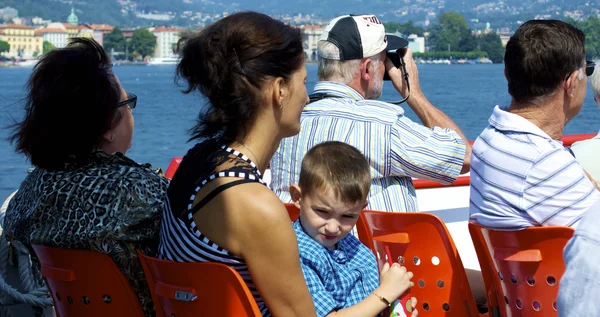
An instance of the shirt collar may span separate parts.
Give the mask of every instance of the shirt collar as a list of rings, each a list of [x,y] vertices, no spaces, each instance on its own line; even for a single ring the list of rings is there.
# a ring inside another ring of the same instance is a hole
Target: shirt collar
[[[293,224],[294,227],[297,234],[301,234],[304,238],[309,240],[309,244],[311,244],[313,248],[324,250],[329,254],[332,260],[339,264],[347,264],[348,260],[346,253],[348,247],[346,244],[346,236],[338,241],[336,249],[330,249],[322,245],[316,241],[311,237],[308,234],[304,229],[301,223],[299,217]]]
[[[334,95],[340,97],[352,98],[357,101],[366,99],[362,95],[352,88],[347,85],[336,82],[328,81],[319,81],[315,86],[313,94],[322,93]]]
[[[508,111],[508,107],[502,107],[497,105],[494,109],[492,114],[489,120],[489,124],[496,129],[502,131],[508,131],[526,133],[536,135],[546,139],[553,140],[549,135],[537,126],[528,120],[516,114],[511,113]]]

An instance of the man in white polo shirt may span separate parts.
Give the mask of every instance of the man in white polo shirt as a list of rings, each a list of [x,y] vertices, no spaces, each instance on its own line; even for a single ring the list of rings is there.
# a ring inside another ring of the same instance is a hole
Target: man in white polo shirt
[[[471,168],[470,212],[471,220],[490,228],[516,230],[531,226],[576,226],[582,215],[591,206],[600,199],[600,194],[573,156],[560,140],[564,127],[581,109],[586,93],[587,77],[595,70],[585,62],[584,33],[569,24],[555,20],[533,20],[525,23],[516,31],[507,44],[505,56],[505,72],[512,101],[508,107],[496,106],[489,120],[489,125],[476,140],[472,149]]]

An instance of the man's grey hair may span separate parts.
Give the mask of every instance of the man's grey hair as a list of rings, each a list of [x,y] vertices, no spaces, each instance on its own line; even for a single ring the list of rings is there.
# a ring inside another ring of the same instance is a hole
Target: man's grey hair
[[[600,104],[600,67],[596,66],[594,72],[591,77],[590,80],[592,89],[597,103]],[[600,61],[597,61],[597,63],[600,62]]]
[[[337,46],[327,41],[319,41],[318,44],[319,57],[318,70],[318,76],[320,81],[331,81],[346,84],[350,83],[359,71],[359,66],[361,62],[361,59],[342,61],[337,60],[332,58],[339,58],[339,50]],[[380,56],[379,54],[368,58],[375,62],[379,61]],[[374,63],[375,67],[377,67],[379,63]]]

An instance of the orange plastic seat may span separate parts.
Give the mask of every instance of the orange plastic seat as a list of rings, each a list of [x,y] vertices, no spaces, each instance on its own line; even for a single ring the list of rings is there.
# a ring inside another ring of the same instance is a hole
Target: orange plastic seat
[[[166,178],[171,179],[173,178],[183,158],[184,157],[176,157],[172,159],[164,175]]]
[[[226,265],[217,263],[181,263],[162,260],[144,255],[138,249],[138,254],[142,264],[153,298],[154,305],[158,316],[176,317],[185,316],[209,316],[232,317],[244,316],[253,317],[262,315],[249,289],[237,271]]]
[[[372,238],[373,250],[381,267],[386,261],[385,245],[389,248],[393,260],[398,261],[414,274],[413,281],[415,285],[410,291],[410,295],[417,298],[420,317],[436,316],[469,317],[481,316],[478,312],[462,262],[452,239],[443,223],[437,216],[426,213],[401,213],[370,211],[364,211],[360,214]]]
[[[299,217],[300,211],[293,203],[286,203],[284,204],[288,212],[290,218],[292,222],[296,220]]]
[[[96,251],[64,249],[33,245],[34,252],[41,264],[41,273],[46,281],[53,298],[56,314],[61,317],[76,316],[102,317],[107,316],[145,316],[138,299],[126,278],[108,255]]]
[[[474,223],[469,223],[469,229],[481,267],[487,294],[490,311],[496,316],[558,316],[556,301],[558,293],[558,283],[564,273],[565,267],[563,256],[563,249],[575,231],[568,227],[531,227],[523,230],[513,231],[505,231],[489,229]]]
[[[375,248],[373,242],[372,236],[367,223],[364,216],[359,216],[359,218],[356,224],[355,229],[358,235],[358,237],[362,244],[366,246],[374,252]]]

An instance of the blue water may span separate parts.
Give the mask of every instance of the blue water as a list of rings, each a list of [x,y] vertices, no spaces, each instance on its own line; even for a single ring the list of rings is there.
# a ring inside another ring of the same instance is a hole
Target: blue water
[[[182,156],[191,145],[187,142],[188,132],[204,103],[198,94],[184,95],[174,81],[174,66],[117,66],[114,70],[125,89],[138,95],[138,104],[134,111],[135,125],[133,145],[127,155],[139,162],[148,162],[165,170],[173,156]],[[466,134],[469,139],[474,139],[487,125],[487,121],[495,104],[508,104],[510,100],[503,72],[503,65],[419,65],[419,74],[423,91],[433,104],[439,107],[453,119]],[[25,96],[24,87],[32,68],[0,68],[0,140],[0,202],[19,186],[30,164],[24,157],[15,153],[12,146],[6,141],[10,131],[3,128],[12,122],[10,118],[21,119],[22,109],[21,99]],[[588,85],[588,94],[580,115],[570,122],[564,133],[596,133],[600,127],[600,111],[593,101],[591,89]],[[390,83],[386,81],[382,100],[395,100],[399,97]],[[307,86],[310,93],[316,81],[316,64],[308,65],[309,75]],[[414,120],[418,120],[410,108],[404,105],[407,115]]]

